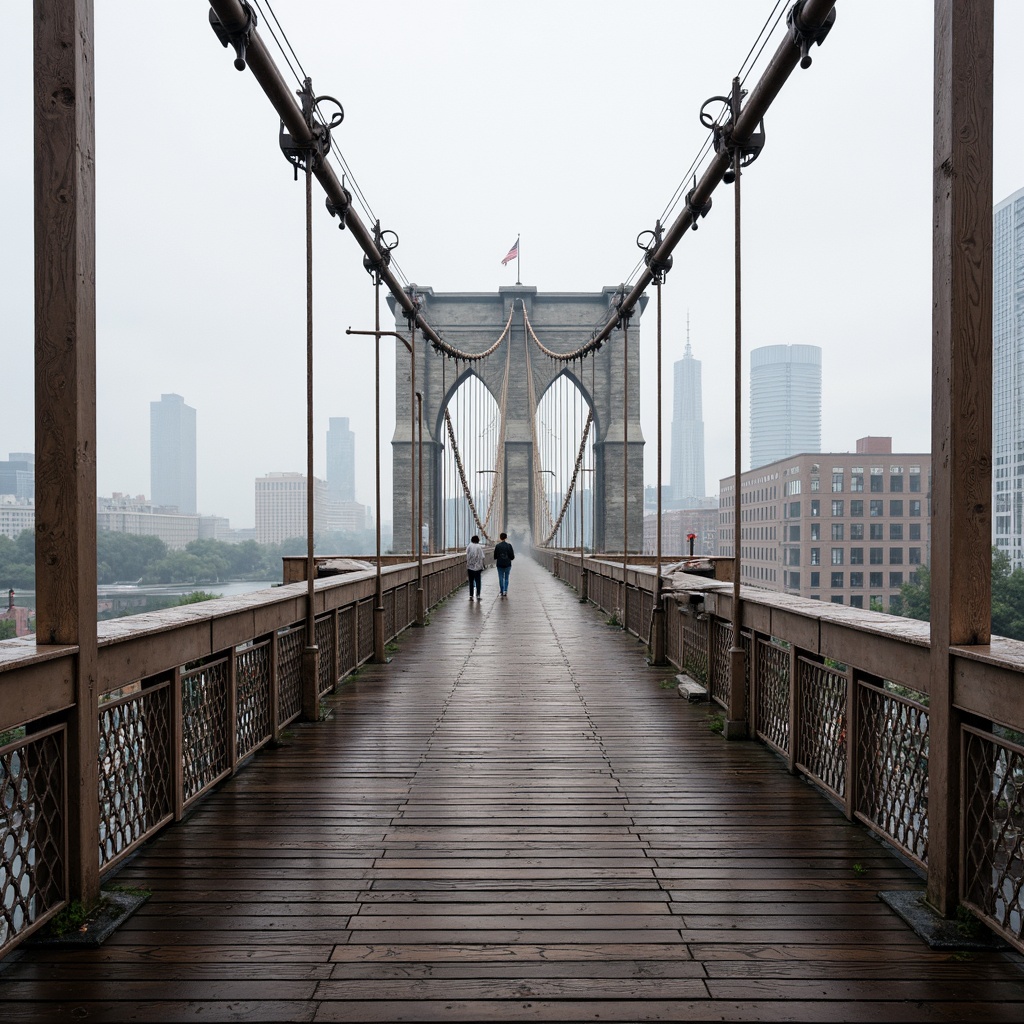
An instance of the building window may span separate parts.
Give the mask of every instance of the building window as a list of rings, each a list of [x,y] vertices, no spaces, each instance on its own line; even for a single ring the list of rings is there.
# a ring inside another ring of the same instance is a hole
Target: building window
[[[875,524],[873,523],[869,525],[869,536],[871,540],[882,540],[884,536],[884,528],[882,523]]]
[[[852,547],[850,550],[850,565],[862,565],[864,562],[864,549],[861,547]]]
[[[900,475],[890,475],[889,482],[889,491],[895,493],[903,493],[903,477]]]
[[[843,595],[832,595],[830,599],[831,603],[838,604],[843,604]]]
[[[903,540],[903,524],[899,523],[890,523],[890,531],[889,540]]]
[[[796,566],[800,565],[800,548],[790,548],[786,550],[786,560],[788,565],[792,566]]]
[[[883,578],[884,574],[881,572],[871,572],[869,575],[869,586],[872,588],[881,588],[883,585]]]
[[[800,524],[791,524],[789,527],[789,542],[800,542]]]
[[[855,541],[864,540],[864,526],[862,523],[850,524],[850,539]]]
[[[810,572],[810,585],[811,589],[816,589],[820,587],[820,572]]]
[[[908,564],[917,565],[921,564],[921,548],[917,547],[910,547],[908,551]]]
[[[800,572],[791,572],[789,575],[789,587],[792,589],[800,589]]]
[[[812,476],[810,482],[810,492],[820,492],[820,478],[816,476]]]
[[[909,540],[921,540],[921,525],[917,523],[909,524]]]
[[[831,572],[831,589],[842,589],[844,586],[844,572]]]
[[[903,584],[903,573],[900,571],[895,571],[889,573],[889,584],[890,588],[900,588]]]
[[[831,523],[831,539],[834,541],[844,541],[844,523]]]
[[[881,467],[872,467],[870,470],[870,491],[873,493],[883,493],[884,485],[883,471]]]
[[[889,550],[889,565],[896,565],[903,564],[903,547],[891,547]]]
[[[798,501],[789,503],[789,518],[800,518],[801,514],[801,503]]]
[[[841,472],[833,472],[832,477],[832,492],[835,493],[842,492],[844,488],[844,474]]]
[[[851,588],[862,588],[864,584],[864,574],[860,571],[851,571],[849,578],[849,583]]]
[[[850,488],[851,492],[863,492],[864,488],[864,478],[862,469],[859,473],[855,468],[851,474],[851,481]]]
[[[844,548],[834,547],[831,550],[831,565],[844,565]]]
[[[870,517],[879,517],[883,516],[884,508],[884,502],[880,499],[872,499],[870,502],[870,507],[869,511]]]
[[[842,517],[844,514],[844,501],[835,499],[832,502],[832,517]]]
[[[902,596],[897,594],[889,595],[889,610],[891,614],[899,615],[902,611]]]
[[[812,523],[810,526],[810,541],[820,541],[820,523]]]
[[[850,503],[850,517],[857,518],[863,517],[864,513],[864,504],[862,499],[852,499]]]
[[[921,491],[921,478],[920,467],[912,466],[909,469],[909,492],[918,493]]]
[[[903,517],[903,506],[904,504],[902,500],[890,500],[889,507],[890,505],[890,517]]]
[[[883,552],[883,548],[879,547],[871,547],[869,550],[869,562],[873,565],[879,565],[884,564]]]
[[[863,595],[851,595],[850,598],[849,603],[851,607],[863,608]]]
[[[798,478],[797,480],[789,481],[784,485],[784,492],[786,496],[790,496],[799,495],[801,492],[801,482]]]
[[[816,517],[820,516],[820,500],[816,499],[812,499],[810,503],[810,513],[811,517]]]
[[[810,549],[810,565],[820,565],[820,548],[815,547]]]
[[[918,499],[909,500],[909,516],[914,517],[919,517],[921,514],[921,501]]]

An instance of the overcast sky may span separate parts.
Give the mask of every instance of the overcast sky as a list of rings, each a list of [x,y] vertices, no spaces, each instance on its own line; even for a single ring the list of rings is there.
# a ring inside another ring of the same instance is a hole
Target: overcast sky
[[[395,258],[411,280],[439,291],[486,291],[515,282],[515,267],[499,262],[520,234],[523,282],[544,291],[596,291],[625,279],[639,258],[634,238],[656,221],[706,138],[697,116],[704,99],[725,92],[770,13],[774,0],[606,2],[392,2],[385,4],[276,0],[273,7],[317,93],[338,96],[347,114],[335,137],[381,224],[401,236]],[[199,507],[242,527],[254,525],[254,479],[264,472],[305,470],[304,191],[278,149],[278,118],[249,72],[238,73],[208,26],[206,3],[96,0],[98,491],[149,494],[149,402],[175,391],[197,410]],[[823,449],[847,452],[861,435],[892,435],[896,451],[926,452],[930,445],[932,6],[931,0],[839,0],[836,26],[808,70],[795,72],[766,118],[767,148],[744,176],[744,350],[775,343],[809,343],[823,348]],[[0,282],[4,360],[0,369],[0,454],[33,449],[31,3],[5,3],[0,76],[5,115],[0,161]],[[708,493],[732,470],[732,191],[720,187],[710,216],[680,244],[665,290],[664,351],[666,382],[683,352],[688,311],[693,352],[702,362]],[[355,242],[327,216],[320,193],[315,198],[316,468],[324,476],[327,419],[347,415],[357,433],[357,499],[373,503],[373,342],[345,337],[345,327],[373,328],[373,291]],[[995,201],[1024,186],[1019,65],[1024,3],[996,0]],[[655,482],[654,304],[641,328],[646,479]],[[393,348],[385,343],[383,403],[384,519],[390,519],[390,440],[394,425]],[[666,484],[672,387],[665,386]]]

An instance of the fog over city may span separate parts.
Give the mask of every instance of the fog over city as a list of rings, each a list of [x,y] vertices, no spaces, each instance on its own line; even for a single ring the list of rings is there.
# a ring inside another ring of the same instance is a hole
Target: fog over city
[[[707,137],[697,115],[706,98],[726,93],[764,24],[788,7],[770,2],[574,2],[345,4],[323,0],[276,0],[274,11],[316,93],[336,96],[346,111],[335,137],[375,215],[401,238],[393,257],[409,280],[438,291],[495,291],[516,281],[516,266],[500,262],[519,235],[522,282],[543,291],[596,292],[627,279],[639,258],[635,237],[655,224]],[[96,0],[98,490],[149,494],[149,402],[177,392],[197,411],[198,509],[252,527],[254,479],[271,471],[305,471],[305,191],[278,149],[278,118],[250,72],[239,73],[209,27],[207,4]],[[795,71],[766,118],[767,147],[743,177],[744,351],[768,344],[813,344],[822,348],[822,449],[848,452],[861,435],[892,435],[894,451],[930,450],[933,9],[930,0],[838,2],[836,25],[806,71]],[[33,450],[33,292],[31,3],[6,4],[2,48],[5,144],[0,152],[0,289],[3,313],[0,454]],[[733,470],[733,190],[722,186],[706,219],[678,246],[664,292],[664,465],[667,484],[672,362],[683,356],[688,314],[693,355],[702,361],[708,494]],[[327,419],[347,415],[357,436],[356,499],[373,505],[374,361],[372,339],[346,337],[345,328],[373,328],[373,289],[355,242],[329,215],[314,183],[316,474],[324,477]],[[1019,127],[1019,44],[1024,35],[1024,4],[996,0],[995,201],[1024,186],[1024,145]],[[640,323],[646,482],[655,483],[655,319],[653,301]],[[382,343],[382,518],[391,519],[390,441],[394,427],[394,346]],[[784,30],[784,17],[746,83],[752,88]]]

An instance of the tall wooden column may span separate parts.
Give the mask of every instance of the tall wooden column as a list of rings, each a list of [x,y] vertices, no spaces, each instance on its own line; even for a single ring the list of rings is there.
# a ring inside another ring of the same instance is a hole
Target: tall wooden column
[[[935,0],[935,63],[933,239],[932,513],[928,901],[945,916],[953,912],[958,901],[959,843],[959,718],[954,709],[950,645],[987,645],[991,628],[992,281],[992,168],[993,0]]]
[[[35,385],[37,643],[78,646],[75,703],[69,723],[68,830],[70,897],[88,903],[98,896],[98,773],[96,584],[95,223],[93,0],[34,0]]]

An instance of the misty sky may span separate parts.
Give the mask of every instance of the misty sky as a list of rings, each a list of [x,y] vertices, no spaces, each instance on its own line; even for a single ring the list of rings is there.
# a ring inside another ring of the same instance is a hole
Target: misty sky
[[[544,291],[596,291],[625,279],[637,262],[636,235],[653,226],[706,138],[697,113],[705,98],[726,92],[775,2],[667,2],[365,3],[277,0],[273,7],[317,93],[338,96],[347,114],[335,137],[381,225],[401,236],[395,258],[410,280],[438,291],[485,291],[515,283],[515,266],[499,262],[520,234],[523,282]],[[238,73],[208,26],[206,3],[96,0],[98,490],[149,494],[149,402],[171,391],[197,409],[199,508],[230,517],[233,527],[253,526],[253,479],[270,471],[305,471],[304,191],[278,149],[278,117],[249,72]],[[807,71],[796,71],[766,118],[767,147],[744,177],[744,347],[806,342],[823,348],[823,449],[847,451],[861,435],[892,435],[897,452],[930,448],[932,4],[929,0],[839,0],[836,26]],[[5,114],[0,163],[0,282],[3,346],[0,374],[0,454],[33,450],[33,351],[31,3],[5,3],[0,72]],[[672,362],[682,356],[688,311],[694,355],[702,361],[708,493],[732,469],[732,191],[719,188],[711,214],[678,246],[664,294],[666,484]],[[357,435],[357,499],[373,504],[373,341],[345,337],[345,328],[373,326],[373,290],[355,242],[327,216],[319,190],[314,197],[316,468],[323,476],[328,417],[348,416]],[[995,201],[1024,186],[1018,46],[1024,35],[1024,4],[996,0]],[[654,303],[641,327],[646,479],[655,482]],[[394,424],[393,347],[383,350],[384,519],[390,519],[390,441]]]

